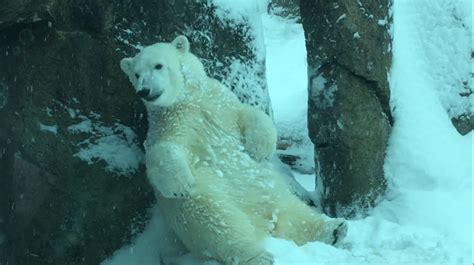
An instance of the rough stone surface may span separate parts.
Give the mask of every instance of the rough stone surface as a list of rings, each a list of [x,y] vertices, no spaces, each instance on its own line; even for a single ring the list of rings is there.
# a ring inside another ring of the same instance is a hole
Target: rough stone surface
[[[300,22],[301,19],[300,14],[300,9],[299,4],[300,0],[270,0],[268,8],[270,13],[272,13],[286,18],[293,19],[299,22]]]
[[[451,119],[454,126],[461,135],[465,135],[472,131],[474,128],[474,115],[472,114],[468,114],[464,115],[459,116],[461,117],[453,118]]]
[[[308,122],[310,137],[315,145],[315,156],[318,172],[317,176],[324,210],[332,216],[352,216],[369,208],[375,204],[378,197],[384,193],[386,184],[383,172],[384,156],[392,121],[389,103],[389,90],[387,76],[391,62],[389,27],[390,22],[389,11],[389,0],[363,1],[341,0],[334,1],[312,0],[300,0],[301,15],[306,39],[309,73],[309,103]]]
[[[147,210],[154,202],[153,192],[144,174],[145,168],[141,164],[136,172],[123,175],[108,169],[105,161],[95,160],[89,164],[75,156],[87,141],[97,142],[97,135],[87,131],[72,133],[69,126],[88,120],[97,127],[113,129],[118,123],[131,128],[137,135],[136,144],[141,146],[147,131],[146,113],[119,67],[119,59],[136,53],[135,45],[147,45],[160,41],[168,41],[180,34],[186,34],[193,42],[193,51],[205,59],[210,73],[235,74],[226,82],[236,90],[239,85],[245,92],[245,81],[229,69],[237,60],[258,74],[256,90],[265,89],[264,62],[256,59],[256,52],[248,43],[252,42],[249,25],[241,24],[238,30],[231,30],[231,24],[217,19],[214,6],[190,0],[133,1],[123,0],[104,1],[90,0],[22,0],[18,1],[0,1],[0,102],[0,264],[98,264],[128,241],[144,227],[149,216]],[[247,95],[240,93],[241,99],[271,111],[262,98],[255,97],[256,91],[249,91]]]

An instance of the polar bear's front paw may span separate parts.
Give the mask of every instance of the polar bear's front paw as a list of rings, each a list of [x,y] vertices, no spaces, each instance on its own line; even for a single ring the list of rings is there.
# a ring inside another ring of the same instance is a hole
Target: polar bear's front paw
[[[255,253],[254,253],[248,257],[244,256],[240,256],[230,257],[226,260],[225,259],[225,264],[230,264],[235,265],[239,264],[252,265],[273,265],[274,263],[274,258],[272,254],[268,252],[264,251],[261,252]]]
[[[259,161],[270,158],[275,150],[275,146],[273,142],[271,144],[270,142],[266,140],[258,141],[254,139],[246,139],[245,145],[245,149],[247,152],[254,160]]]
[[[261,130],[257,130],[257,128],[251,128],[253,129],[248,129],[245,135],[244,147],[247,152],[254,160],[259,161],[270,158],[273,154],[276,148],[276,131],[273,130],[273,128],[269,128]]]
[[[191,193],[193,186],[194,182],[194,178],[191,176],[177,176],[173,178],[165,176],[154,175],[156,176],[150,176],[151,181],[154,187],[166,198],[183,198],[188,197]]]
[[[323,229],[318,236],[316,240],[317,240],[324,243],[334,245],[342,241],[345,237],[347,233],[348,228],[347,227],[347,222],[342,218],[338,218],[336,219],[331,219],[325,222],[324,229]]]
[[[159,189],[158,187],[158,189],[163,196],[167,198],[184,198],[189,196],[191,192],[192,188],[192,185],[187,183],[172,183],[174,184],[163,185],[163,183]]]
[[[338,243],[343,239],[344,239],[347,233],[348,228],[347,226],[347,222],[343,221],[333,230],[333,240],[332,245],[334,245]]]
[[[338,243],[344,239],[347,233],[348,227],[347,228],[347,223],[344,219],[340,218],[338,218],[333,220],[328,223],[327,232],[328,236],[326,244],[327,243],[333,245],[337,244]]]

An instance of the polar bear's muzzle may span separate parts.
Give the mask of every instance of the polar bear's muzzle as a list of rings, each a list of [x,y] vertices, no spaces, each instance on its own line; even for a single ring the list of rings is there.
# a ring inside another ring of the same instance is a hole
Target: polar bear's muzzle
[[[146,89],[139,90],[137,93],[138,96],[145,100],[149,102],[153,101],[157,99],[161,96],[161,93],[151,93],[150,89],[144,88]]]

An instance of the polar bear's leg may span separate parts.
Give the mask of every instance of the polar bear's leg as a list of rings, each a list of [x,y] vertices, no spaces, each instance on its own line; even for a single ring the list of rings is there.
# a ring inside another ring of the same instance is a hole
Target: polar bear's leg
[[[329,244],[334,244],[343,238],[347,231],[347,226],[344,219],[333,219],[316,212],[294,196],[289,196],[277,206],[280,212],[276,213],[277,219],[275,230],[275,235],[289,240],[293,240],[297,245],[302,245],[311,241],[320,241]]]
[[[263,241],[265,234],[256,230],[247,215],[232,205],[231,201],[221,198],[215,199],[205,196],[199,196],[184,203],[181,208],[181,213],[176,216],[176,221],[174,226],[175,230],[185,245],[192,251],[199,255],[209,256],[217,259],[225,264],[257,264],[268,265],[273,264],[273,256],[264,250],[263,245]]]
[[[271,118],[263,112],[254,107],[245,105],[243,104],[239,114],[238,124],[243,134],[243,142],[246,152],[257,161],[261,161],[270,158],[273,154],[276,148],[277,136],[276,129]]]
[[[169,198],[180,197],[180,198],[189,196],[195,180],[191,172],[184,147],[176,141],[162,141],[146,149],[146,157],[147,175],[153,187],[161,193],[164,197]]]

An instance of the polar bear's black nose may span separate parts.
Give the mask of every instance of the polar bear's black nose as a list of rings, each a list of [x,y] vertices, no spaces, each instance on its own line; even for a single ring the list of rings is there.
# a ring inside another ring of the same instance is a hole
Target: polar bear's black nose
[[[143,98],[144,98],[148,97],[150,93],[150,89],[145,89],[147,88],[143,89],[137,92],[137,95]]]

